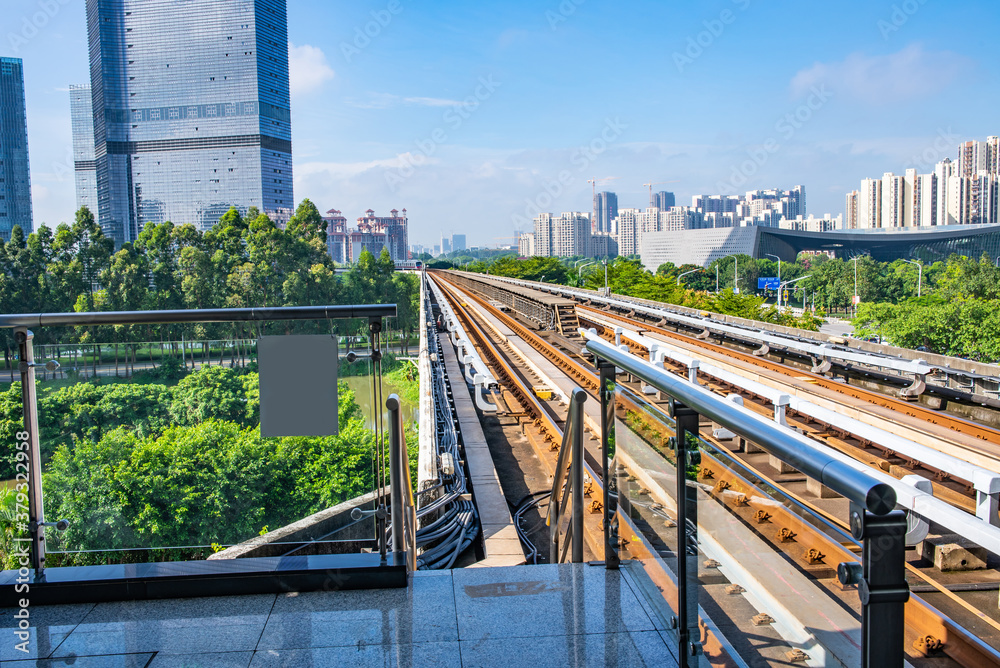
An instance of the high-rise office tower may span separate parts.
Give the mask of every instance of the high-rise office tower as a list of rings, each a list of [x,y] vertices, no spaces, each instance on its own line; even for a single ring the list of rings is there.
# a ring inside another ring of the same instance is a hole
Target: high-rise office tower
[[[452,242],[451,244],[454,251],[466,250],[467,247],[466,242],[466,234],[452,234]]]
[[[441,245],[442,253],[449,253],[452,251],[451,240],[449,237],[442,235],[440,245]]]
[[[233,205],[244,212],[252,205],[280,220],[286,219],[293,206],[286,0],[215,0],[209,3],[193,3],[186,0],[86,0],[89,37],[98,217],[103,230],[119,243],[132,240],[146,223],[169,221],[207,229]]]
[[[0,61],[0,236],[7,242],[14,226],[19,225],[26,236],[33,231],[32,205],[30,183],[23,72],[22,59],[2,57]]]
[[[77,209],[85,206],[99,219],[97,200],[97,180],[95,156],[91,85],[87,84],[69,85],[73,151],[75,170],[76,202]]]
[[[595,218],[593,232],[599,234],[612,234],[612,222],[618,217],[618,202],[616,193],[612,192],[600,192],[596,194],[595,209]]]
[[[653,199],[651,206],[664,211],[672,207],[676,206],[675,196],[673,192],[665,191],[661,191],[653,194]]]

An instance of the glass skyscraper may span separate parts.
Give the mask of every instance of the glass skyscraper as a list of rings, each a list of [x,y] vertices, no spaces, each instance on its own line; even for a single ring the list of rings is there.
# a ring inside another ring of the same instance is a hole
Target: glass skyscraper
[[[20,226],[26,235],[33,231],[32,205],[30,183],[23,72],[22,59],[3,57],[0,61],[0,236],[7,242],[15,225]]]
[[[119,243],[133,240],[146,223],[167,221],[207,229],[233,205],[245,213],[251,205],[279,219],[286,218],[293,206],[286,0],[214,0],[200,3],[187,0],[86,0],[90,56],[98,220],[105,232]]]
[[[77,209],[85,206],[99,219],[97,199],[97,182],[95,157],[91,86],[87,84],[69,86],[70,98],[73,151],[75,167],[75,179],[77,202]]]

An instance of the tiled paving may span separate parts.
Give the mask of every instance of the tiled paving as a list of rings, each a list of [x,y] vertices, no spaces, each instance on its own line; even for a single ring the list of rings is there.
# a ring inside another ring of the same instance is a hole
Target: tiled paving
[[[664,638],[664,624],[650,602],[644,599],[630,576],[598,566],[581,564],[504,567],[416,573],[406,589],[303,593],[31,607],[31,655],[15,650],[13,609],[0,609],[0,664],[5,668],[32,666],[90,668],[213,668],[389,666],[491,667],[676,666],[676,660]]]

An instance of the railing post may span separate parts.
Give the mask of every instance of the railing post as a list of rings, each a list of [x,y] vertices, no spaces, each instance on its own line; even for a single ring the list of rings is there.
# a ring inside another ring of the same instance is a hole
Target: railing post
[[[553,477],[553,482],[546,522],[550,532],[550,563],[560,563],[560,520],[568,502],[572,502],[573,507],[568,531],[572,533],[572,558],[574,562],[582,562],[583,558],[583,464],[583,405],[586,400],[586,392],[580,388],[575,388],[570,395],[568,415]],[[566,482],[568,497],[562,490],[564,478]]]
[[[24,430],[26,439],[18,439],[18,444],[26,442],[28,449],[28,482],[29,494],[28,527],[31,543],[31,562],[36,578],[43,575],[46,560],[43,494],[41,468],[40,441],[38,425],[33,346],[33,333],[24,327],[15,328],[15,339],[18,346]]]
[[[693,656],[697,646],[691,643],[691,626],[695,629],[697,639],[698,619],[698,601],[697,530],[697,506],[696,487],[687,485],[687,470],[689,461],[687,445],[687,435],[692,434],[697,438],[699,431],[699,417],[697,412],[679,401],[672,399],[670,403],[670,411],[675,423],[676,501],[677,556],[678,612],[676,628],[678,633],[678,663],[681,668],[686,668],[689,656]],[[689,528],[695,532],[695,536],[689,536]]]
[[[550,563],[560,563],[559,547],[560,543],[560,530],[561,506],[563,502],[562,481],[565,460],[567,456],[567,443],[569,434],[568,430],[564,432],[558,455],[550,499],[547,519],[550,535]],[[572,409],[573,403],[571,399],[568,421],[572,419]]]
[[[389,436],[391,527],[392,551],[398,553],[405,551],[407,566],[410,571],[416,571],[416,519],[415,502],[410,475],[409,461],[403,429],[403,421],[398,395],[392,394],[387,398],[386,405],[390,412]]]
[[[600,377],[601,429],[602,470],[604,475],[603,496],[604,513],[603,520],[605,563],[606,569],[618,569],[620,564],[617,510],[618,497],[615,446],[613,438],[615,399],[615,366],[600,358],[595,358]]]
[[[403,517],[403,508],[402,459],[400,452],[403,440],[399,397],[395,394],[391,394],[386,401],[386,405],[389,411],[389,449],[390,471],[390,494],[391,548],[393,552],[401,552],[405,550],[405,543]]]
[[[857,584],[862,607],[862,668],[900,667],[904,665],[904,608],[910,593],[905,577],[905,539],[907,524],[905,512],[897,509],[885,515],[876,515],[852,503],[850,517],[852,535],[862,542],[862,563],[846,562],[838,566],[838,577],[843,584]]]
[[[583,563],[583,522],[584,490],[583,486],[584,470],[583,437],[583,405],[586,399],[586,394],[582,391],[574,391],[570,408],[575,414],[572,415],[571,434],[572,456],[571,471],[572,507],[572,563]]]

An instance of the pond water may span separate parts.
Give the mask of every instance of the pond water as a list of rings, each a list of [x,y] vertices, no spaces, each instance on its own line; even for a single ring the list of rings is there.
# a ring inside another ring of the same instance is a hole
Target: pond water
[[[375,418],[372,409],[371,380],[369,376],[350,376],[341,378],[355,393],[356,400],[366,418],[366,424],[369,429],[373,429]],[[418,421],[419,406],[406,401],[402,400],[401,405],[404,422]],[[383,379],[383,400],[393,393],[403,394],[401,388]],[[383,406],[382,412],[385,422],[388,426],[388,410]]]

